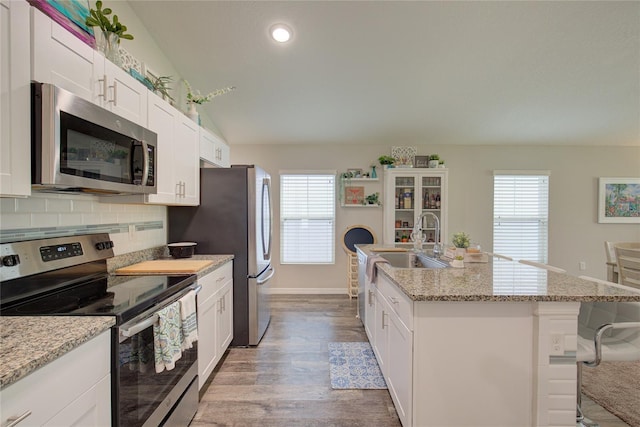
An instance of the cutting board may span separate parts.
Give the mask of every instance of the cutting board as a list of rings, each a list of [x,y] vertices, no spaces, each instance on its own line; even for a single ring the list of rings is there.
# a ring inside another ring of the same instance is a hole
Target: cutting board
[[[213,264],[213,260],[185,260],[178,259],[174,260],[155,260],[142,262],[115,270],[117,275],[142,275],[165,274],[193,274]]]

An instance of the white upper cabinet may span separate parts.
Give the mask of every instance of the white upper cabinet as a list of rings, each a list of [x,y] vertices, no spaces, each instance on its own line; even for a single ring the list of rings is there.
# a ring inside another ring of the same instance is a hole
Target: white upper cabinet
[[[0,85],[1,89],[0,104],[0,196],[15,197],[22,197],[29,196],[31,192],[30,159],[30,87],[29,70],[30,64],[29,53],[29,6],[27,2],[2,0],[0,4]]]
[[[179,205],[199,205],[199,164],[198,125],[158,96],[148,91],[148,128],[157,133],[157,165],[156,169],[157,193],[145,196],[145,202],[152,204]]]
[[[230,150],[226,142],[209,130],[202,128],[200,130],[200,159],[204,162],[205,166],[221,167],[224,168],[230,167]]]
[[[31,11],[32,35],[32,64],[31,73],[33,80],[44,83],[50,83],[67,90],[140,125],[146,125],[147,88],[120,68],[106,59],[98,52],[38,10],[32,7]]]

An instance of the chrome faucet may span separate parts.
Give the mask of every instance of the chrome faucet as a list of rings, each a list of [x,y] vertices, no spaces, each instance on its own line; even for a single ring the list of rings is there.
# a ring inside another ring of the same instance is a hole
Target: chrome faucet
[[[440,247],[438,242],[440,233],[440,222],[438,216],[431,212],[422,212],[415,222],[414,228],[411,234],[411,238],[414,243],[414,251],[418,252],[422,252],[422,246],[425,239],[422,230],[422,221],[425,216],[430,215],[434,217],[436,226],[435,227],[435,239],[433,247],[433,257],[436,258],[441,254]]]

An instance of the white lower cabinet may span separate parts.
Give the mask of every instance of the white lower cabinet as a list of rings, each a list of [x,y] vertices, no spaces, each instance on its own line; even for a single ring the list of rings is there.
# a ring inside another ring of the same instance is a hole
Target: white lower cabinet
[[[0,391],[0,413],[2,417],[1,425],[10,425],[13,420],[24,416],[24,421],[15,424],[28,426],[32,425],[53,426],[111,426],[110,331],[105,332]]]
[[[383,374],[398,415],[404,427],[412,426],[413,372],[413,337],[412,328],[413,305],[410,299],[403,294],[383,276],[378,274],[377,282],[371,289],[373,300],[371,304],[367,301],[366,308],[373,306],[374,314],[373,318],[374,324],[372,328],[366,328],[370,318],[368,311],[365,319],[365,328],[381,370]],[[368,292],[367,298],[371,297]]]
[[[198,324],[198,360],[199,390],[206,382],[231,342],[233,335],[233,300],[232,296],[233,282],[233,265],[231,260],[219,268],[208,274],[198,279],[198,283],[203,287],[197,296]]]

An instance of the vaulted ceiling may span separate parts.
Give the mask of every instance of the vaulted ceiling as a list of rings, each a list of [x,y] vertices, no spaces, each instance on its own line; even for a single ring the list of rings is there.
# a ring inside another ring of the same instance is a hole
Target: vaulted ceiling
[[[130,5],[178,71],[203,93],[222,87],[237,86],[236,90],[202,107],[231,144],[309,143],[436,144],[495,144],[640,145],[640,2],[592,1],[256,1],[135,1]],[[292,41],[280,45],[269,38],[268,30],[275,23],[285,23],[294,30]]]

